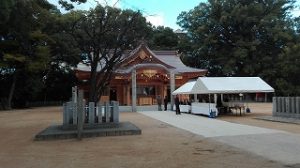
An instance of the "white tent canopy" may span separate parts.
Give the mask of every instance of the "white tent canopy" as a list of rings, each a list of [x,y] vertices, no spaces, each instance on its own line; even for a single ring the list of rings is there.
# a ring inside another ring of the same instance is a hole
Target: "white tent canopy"
[[[177,89],[172,93],[173,95],[182,94],[211,94],[218,93],[222,94],[241,93],[247,93],[268,92],[274,92],[274,89],[259,77],[200,77],[196,80],[190,81],[186,83]]]

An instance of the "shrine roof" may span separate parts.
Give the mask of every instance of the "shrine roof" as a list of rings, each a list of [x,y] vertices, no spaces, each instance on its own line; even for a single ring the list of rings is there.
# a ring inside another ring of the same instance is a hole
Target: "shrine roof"
[[[176,73],[186,73],[201,72],[205,72],[208,70],[204,69],[199,69],[190,67],[185,65],[181,60],[179,56],[175,50],[151,50],[147,47],[149,46],[141,45],[140,46],[133,50],[124,52],[124,61],[127,65],[124,64],[114,72],[119,73],[130,73],[133,68],[134,70],[134,66],[145,67],[153,65],[157,65],[165,68]],[[140,63],[132,61],[130,61],[139,58],[138,53],[142,50],[148,53],[153,57],[154,61],[152,62],[142,62],[143,60],[139,59]],[[87,64],[80,63],[79,65],[78,63],[76,70],[81,71],[90,71],[90,66],[86,65]],[[130,62],[134,62],[132,63],[130,65]],[[100,68],[97,69],[100,70]]]
[[[185,65],[181,60],[176,51],[155,51],[154,49],[153,53],[155,53],[156,57],[163,62],[176,68],[175,71],[180,73],[189,72],[199,72],[208,71],[205,69],[199,69],[190,67]]]

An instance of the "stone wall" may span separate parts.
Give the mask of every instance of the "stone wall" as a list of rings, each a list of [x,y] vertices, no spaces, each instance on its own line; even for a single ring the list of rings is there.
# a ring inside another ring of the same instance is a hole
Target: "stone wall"
[[[273,116],[278,117],[284,117],[295,118],[300,119],[300,97],[273,97]]]

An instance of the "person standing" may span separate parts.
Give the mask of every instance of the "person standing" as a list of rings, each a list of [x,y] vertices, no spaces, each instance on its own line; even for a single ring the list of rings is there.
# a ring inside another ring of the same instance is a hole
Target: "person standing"
[[[164,101],[164,111],[168,110],[167,109],[167,107],[168,101],[167,96],[165,96]]]
[[[181,114],[180,111],[180,107],[179,106],[180,102],[179,101],[178,95],[176,95],[175,100],[176,111],[176,115]]]

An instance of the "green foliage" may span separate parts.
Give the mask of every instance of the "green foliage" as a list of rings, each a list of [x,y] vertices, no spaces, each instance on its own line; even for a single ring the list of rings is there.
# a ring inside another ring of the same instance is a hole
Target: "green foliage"
[[[74,8],[73,2],[74,3],[79,3],[77,4],[84,3],[88,0],[71,0],[71,2],[64,0],[58,0],[59,4],[64,8],[67,10],[75,9]]]
[[[172,31],[174,30],[168,27],[158,26],[159,27],[154,27],[153,30],[152,34],[149,40],[149,46],[153,49],[159,49],[168,50],[177,49],[178,41],[178,36]]]
[[[279,61],[277,65],[280,70],[278,76],[280,77],[276,79],[276,83],[278,87],[278,92],[283,95],[290,96],[295,96],[300,95],[300,83],[299,79],[300,75],[300,44],[298,43],[296,44],[292,44],[284,49],[284,51],[279,57]]]
[[[122,53],[126,50],[135,48],[140,41],[149,30],[149,26],[146,22],[146,19],[142,16],[140,12],[136,12],[131,10],[122,10],[106,6],[105,7],[98,5],[95,9],[91,9],[88,11],[75,11],[71,12],[66,15],[72,21],[70,26],[72,36],[81,52],[87,54],[89,61],[89,65],[91,66],[90,90],[89,101],[93,102],[97,102],[108,85],[114,71],[118,66],[124,57]],[[99,71],[96,69],[102,69]]]
[[[51,40],[47,34],[42,31],[44,24],[49,13],[53,6],[45,0],[39,0],[17,1],[5,0],[0,3],[6,4],[10,4],[6,11],[1,13],[2,17],[7,19],[1,21],[2,28],[0,34],[0,65],[1,65],[0,69],[2,73],[0,83],[10,83],[11,85],[5,91],[0,94],[0,97],[7,97],[8,103],[7,108],[11,107],[11,102],[16,100],[16,98],[27,97],[30,90],[26,91],[24,89],[38,85],[40,87],[34,87],[36,91],[38,88],[42,88],[41,82],[36,82],[26,83],[40,77],[40,81],[41,81],[43,73],[49,68],[50,54],[50,50],[48,44]],[[14,106],[18,106],[16,101]],[[27,99],[23,99],[24,103]]]
[[[289,12],[293,7],[294,0],[280,0],[276,1],[270,0],[263,1],[249,0],[223,0],[217,1],[213,0],[209,0],[208,3],[201,3],[192,10],[188,12],[182,12],[178,17],[178,23],[187,33],[188,40],[184,41],[189,44],[191,50],[187,49],[183,49],[186,62],[195,67],[208,68],[210,76],[260,76],[277,89],[281,90],[279,85],[275,82],[277,78],[280,78],[293,88],[296,83],[290,83],[287,79],[280,76],[281,71],[277,63],[281,62],[280,54],[286,53],[285,49],[290,47],[289,44],[295,42],[295,39],[299,39],[299,35],[295,31],[295,20],[290,18]],[[288,73],[292,73],[292,69],[288,68]],[[294,61],[298,56],[290,58]]]

